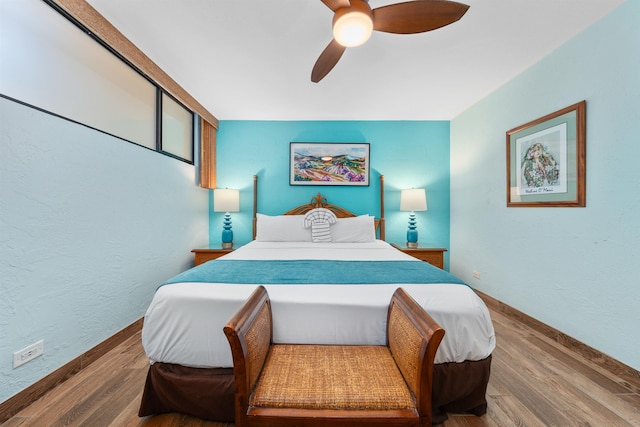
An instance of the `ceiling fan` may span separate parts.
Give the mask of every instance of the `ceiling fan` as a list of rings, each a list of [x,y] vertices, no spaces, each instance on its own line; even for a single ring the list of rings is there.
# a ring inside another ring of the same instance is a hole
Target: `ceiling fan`
[[[373,30],[399,34],[412,34],[430,31],[450,24],[459,20],[466,12],[469,6],[455,1],[443,0],[415,0],[392,4],[372,9],[366,0],[320,0],[334,12],[333,23],[333,39],[320,55],[314,66],[311,76],[312,82],[320,82],[335,66],[347,47],[359,46],[368,40]]]

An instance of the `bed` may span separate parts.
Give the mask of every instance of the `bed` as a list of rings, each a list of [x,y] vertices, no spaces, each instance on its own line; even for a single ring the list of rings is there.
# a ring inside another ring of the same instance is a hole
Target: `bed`
[[[327,202],[319,193],[310,202],[275,216],[260,215],[254,206],[254,241],[216,260],[209,261],[180,274],[159,286],[145,315],[142,339],[150,364],[139,412],[140,416],[170,412],[179,412],[214,421],[232,422],[234,417],[234,389],[231,351],[223,331],[224,325],[259,284],[266,287],[271,298],[274,321],[273,340],[278,343],[355,344],[385,345],[387,303],[396,289],[402,286],[447,331],[436,356],[433,384],[433,422],[443,421],[447,412],[483,415],[486,411],[486,388],[490,373],[491,355],[495,347],[495,336],[488,309],[472,289],[455,276],[405,254],[384,241],[384,211],[382,194],[380,218],[355,214]],[[325,241],[327,227],[330,231],[330,241]]]

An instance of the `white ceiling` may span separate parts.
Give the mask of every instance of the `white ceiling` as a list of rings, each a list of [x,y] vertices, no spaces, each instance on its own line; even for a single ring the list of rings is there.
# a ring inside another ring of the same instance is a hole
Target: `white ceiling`
[[[611,11],[626,0],[459,0],[471,6],[465,16],[454,24],[431,32],[411,35],[399,35],[375,32],[365,45],[347,50],[334,69],[319,83],[310,82],[311,70],[320,53],[331,40],[332,12],[319,0],[86,0],[214,115],[223,120],[450,120]],[[395,2],[391,0],[369,0],[372,8]]]

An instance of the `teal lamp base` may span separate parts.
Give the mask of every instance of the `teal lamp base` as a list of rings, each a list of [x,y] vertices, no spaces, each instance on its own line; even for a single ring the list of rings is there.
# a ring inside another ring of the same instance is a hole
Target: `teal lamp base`
[[[222,249],[233,249],[233,233],[231,225],[231,218],[229,213],[225,213],[224,220],[222,235]]]
[[[410,213],[407,234],[407,248],[418,248],[418,233],[416,225],[416,218],[414,212]]]

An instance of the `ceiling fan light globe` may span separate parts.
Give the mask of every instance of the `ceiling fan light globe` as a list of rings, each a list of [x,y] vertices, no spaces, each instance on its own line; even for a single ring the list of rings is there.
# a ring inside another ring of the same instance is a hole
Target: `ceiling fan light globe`
[[[373,30],[373,23],[371,17],[365,13],[357,11],[353,11],[344,14],[334,21],[333,32],[334,38],[337,42],[346,47],[355,47],[364,44],[370,37]]]

